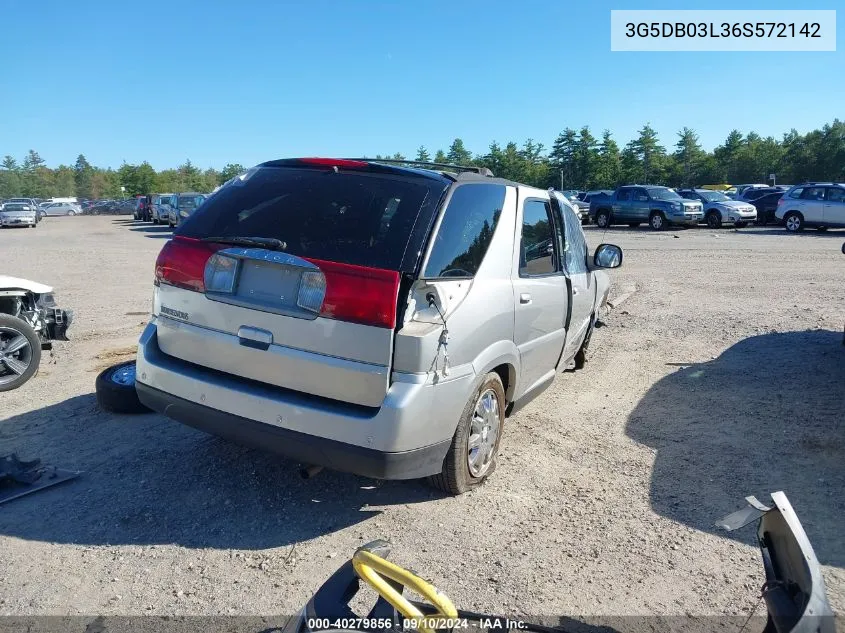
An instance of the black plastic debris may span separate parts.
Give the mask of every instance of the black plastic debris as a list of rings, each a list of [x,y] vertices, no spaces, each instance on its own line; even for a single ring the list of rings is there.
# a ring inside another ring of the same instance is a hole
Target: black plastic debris
[[[80,472],[60,469],[53,466],[42,465],[40,459],[25,461],[19,459],[15,453],[0,457],[0,504],[69,480],[78,476]]]

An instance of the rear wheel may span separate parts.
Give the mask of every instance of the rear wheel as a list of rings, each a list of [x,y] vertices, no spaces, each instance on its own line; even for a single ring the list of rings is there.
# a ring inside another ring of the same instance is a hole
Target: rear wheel
[[[787,231],[792,232],[798,232],[803,230],[804,226],[804,218],[800,213],[792,211],[787,214],[784,219],[784,224]]]
[[[134,360],[115,365],[106,369],[97,376],[95,383],[95,389],[98,403],[104,410],[117,413],[144,413],[150,410],[139,401],[135,387],[135,373],[136,363]]]
[[[596,225],[600,228],[607,228],[610,224],[610,213],[605,210],[599,210],[596,215]]]
[[[712,229],[716,229],[720,228],[722,224],[721,215],[716,211],[712,211],[708,213],[706,218],[707,226]]]
[[[76,214],[75,212],[71,210],[72,211],[68,211],[67,215],[70,216],[75,216]]]
[[[505,415],[505,392],[500,376],[494,372],[490,372],[485,377],[481,384],[474,392],[463,411],[444,461],[442,472],[429,478],[430,483],[435,487],[453,495],[462,494],[483,483],[495,469],[497,455],[500,443]]]
[[[13,390],[19,387],[29,380],[37,371],[40,363],[41,351],[41,343],[37,333],[29,324],[22,320],[7,314],[0,314],[0,392]]]
[[[660,231],[666,229],[666,220],[662,212],[653,212],[650,217],[649,222],[650,226],[653,230]]]

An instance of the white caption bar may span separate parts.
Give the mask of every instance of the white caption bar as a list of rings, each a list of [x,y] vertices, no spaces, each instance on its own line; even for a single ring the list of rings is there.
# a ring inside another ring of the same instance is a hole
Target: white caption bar
[[[836,10],[764,10],[611,10],[611,51],[836,51]]]

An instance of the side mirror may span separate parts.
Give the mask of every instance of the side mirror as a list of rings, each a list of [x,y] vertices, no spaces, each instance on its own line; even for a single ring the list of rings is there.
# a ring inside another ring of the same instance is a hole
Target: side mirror
[[[594,266],[601,268],[617,268],[621,266],[623,258],[623,253],[621,248],[615,245],[603,243],[597,247],[594,256]]]

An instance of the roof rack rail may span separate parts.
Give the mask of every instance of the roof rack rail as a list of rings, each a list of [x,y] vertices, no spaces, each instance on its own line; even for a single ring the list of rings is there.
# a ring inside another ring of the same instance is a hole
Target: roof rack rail
[[[493,171],[485,167],[471,166],[463,166],[451,164],[401,159],[353,158],[345,160],[356,160],[379,163],[402,165],[420,166],[426,168],[434,168],[464,172],[473,172],[485,177],[494,177]]]

